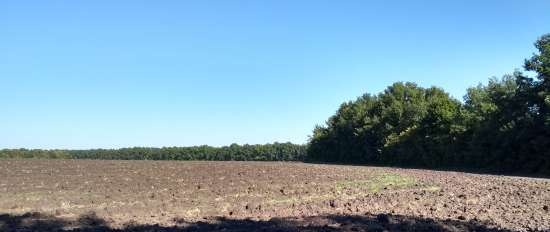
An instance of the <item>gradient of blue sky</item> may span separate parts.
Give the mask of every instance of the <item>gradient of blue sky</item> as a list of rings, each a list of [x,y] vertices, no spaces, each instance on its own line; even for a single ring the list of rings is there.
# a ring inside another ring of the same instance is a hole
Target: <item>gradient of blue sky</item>
[[[233,143],[264,143],[278,141],[305,142],[315,124],[323,123],[343,101],[351,100],[366,92],[377,93],[394,81],[414,81],[423,86],[437,85],[444,88],[457,98],[461,98],[466,88],[521,67],[523,60],[535,51],[532,44],[539,35],[550,32],[550,1],[505,1],[318,1],[102,1],[1,1],[0,9],[0,148],[110,148],[134,146],[156,146],[221,145]]]

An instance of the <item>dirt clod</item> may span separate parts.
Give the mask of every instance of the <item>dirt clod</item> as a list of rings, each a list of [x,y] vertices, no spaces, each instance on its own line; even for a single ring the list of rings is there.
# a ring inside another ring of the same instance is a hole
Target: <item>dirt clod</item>
[[[329,203],[330,207],[334,208],[338,207],[338,206],[335,200],[329,200]]]

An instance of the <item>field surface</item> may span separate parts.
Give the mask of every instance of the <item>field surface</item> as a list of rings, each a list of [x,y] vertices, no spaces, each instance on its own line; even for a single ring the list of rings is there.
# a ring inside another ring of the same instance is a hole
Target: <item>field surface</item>
[[[0,160],[0,231],[62,231],[66,230],[85,231],[538,231],[550,231],[550,180],[541,179],[406,169],[271,162],[204,162],[136,161],[56,160]]]

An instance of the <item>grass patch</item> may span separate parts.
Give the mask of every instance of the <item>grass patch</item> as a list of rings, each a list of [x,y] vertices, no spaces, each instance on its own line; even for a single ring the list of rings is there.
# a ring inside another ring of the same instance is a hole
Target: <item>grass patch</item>
[[[441,190],[441,187],[435,185],[431,185],[426,187],[423,189],[430,192],[437,192]]]
[[[323,194],[316,193],[297,196],[286,196],[274,197],[267,201],[267,205],[288,205],[294,203],[316,202],[335,198],[342,199],[353,199],[357,197],[362,196],[369,192],[378,192],[387,189],[404,189],[417,186],[420,183],[412,177],[399,175],[394,173],[381,173],[365,180],[338,181],[335,185],[335,192],[328,191]],[[438,187],[434,187],[434,191],[436,191]]]
[[[384,173],[377,175],[368,180],[341,181],[336,183],[336,189],[339,193],[347,189],[362,189],[367,190],[371,192],[378,192],[384,189],[397,189],[406,188],[414,186],[417,182],[414,178],[393,173]]]

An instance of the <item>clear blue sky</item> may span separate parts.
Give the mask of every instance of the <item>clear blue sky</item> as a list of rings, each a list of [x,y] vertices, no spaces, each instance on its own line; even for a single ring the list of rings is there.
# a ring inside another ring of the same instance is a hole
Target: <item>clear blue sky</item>
[[[462,98],[466,88],[521,67],[523,60],[534,52],[533,42],[542,34],[550,32],[550,0],[443,1],[206,1],[96,1],[1,1],[0,6],[0,148],[111,148],[135,146],[182,146],[206,144],[218,146],[232,143],[305,142],[315,124],[323,123],[342,102],[354,99],[365,92],[376,93],[395,81],[414,81],[425,87],[433,85],[442,87],[458,98]]]

